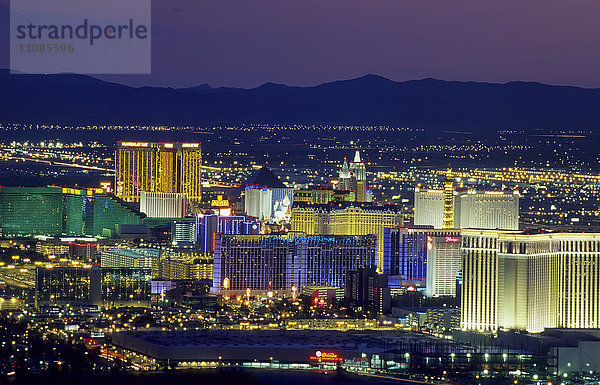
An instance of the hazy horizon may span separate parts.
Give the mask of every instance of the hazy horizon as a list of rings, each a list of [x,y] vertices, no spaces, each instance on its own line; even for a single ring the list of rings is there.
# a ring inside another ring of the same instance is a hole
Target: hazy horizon
[[[597,22],[600,18],[600,2],[588,0],[565,1],[551,0],[542,2],[509,0],[495,3],[467,0],[435,3],[388,0],[373,2],[361,0],[333,0],[326,2],[312,0],[284,2],[269,0],[234,0],[214,1],[152,0],[152,75],[123,75],[101,76],[102,79],[135,86],[153,86],[188,87],[206,83],[214,87],[224,86],[252,88],[268,82],[299,86],[308,86],[341,79],[355,78],[371,72],[396,81],[402,81],[429,77],[447,80],[504,83],[510,81],[534,81],[548,84],[600,88],[597,70],[600,66],[600,41],[597,36]],[[0,0],[0,50],[8,51],[8,0]],[[0,68],[8,68],[8,55],[1,55]]]

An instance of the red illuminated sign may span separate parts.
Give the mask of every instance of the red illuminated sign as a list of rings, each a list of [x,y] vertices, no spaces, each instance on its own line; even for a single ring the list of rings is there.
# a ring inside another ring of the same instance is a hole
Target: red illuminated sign
[[[445,238],[445,242],[448,243],[457,243],[459,242],[459,238],[457,237],[446,236]]]
[[[326,352],[316,351],[315,356],[311,356],[310,359],[311,361],[326,362],[341,362],[342,358],[337,355],[339,354],[332,352]]]

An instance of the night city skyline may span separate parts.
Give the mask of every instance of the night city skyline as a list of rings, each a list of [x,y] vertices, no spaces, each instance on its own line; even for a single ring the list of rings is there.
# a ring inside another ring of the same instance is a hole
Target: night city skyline
[[[160,382],[263,385],[282,384],[562,385],[600,385],[600,89],[597,26],[600,4],[590,0],[485,2],[469,0],[438,2],[393,0],[274,1],[270,0],[0,0],[0,61],[0,383],[155,385]]]

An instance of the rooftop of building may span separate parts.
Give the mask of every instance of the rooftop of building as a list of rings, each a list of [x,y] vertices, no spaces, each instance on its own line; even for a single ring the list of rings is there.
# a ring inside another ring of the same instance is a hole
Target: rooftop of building
[[[558,238],[566,238],[570,237],[583,238],[600,238],[600,232],[589,232],[574,230],[563,230],[557,231],[549,229],[532,229],[514,230],[492,229],[462,228],[464,229],[460,229],[463,235],[487,235],[491,236],[500,235],[504,238],[525,238],[531,236],[535,237]]]
[[[306,192],[313,191],[331,191],[334,193],[351,193],[351,190],[336,189],[332,186],[328,185],[311,185],[300,188],[299,190],[294,190],[299,192],[306,191]]]
[[[264,165],[258,172],[245,183],[246,186],[252,186],[272,188],[286,188],[285,184],[268,168]]]
[[[520,341],[524,344],[528,341],[538,345],[549,347],[577,347],[579,343],[584,341],[600,343],[600,329],[576,329],[550,328],[541,333],[530,333],[515,331],[498,331],[498,338],[508,344]]]
[[[468,188],[454,187],[454,194],[460,196],[474,195],[489,196],[506,196],[519,195],[519,190],[483,190],[472,188]],[[428,193],[444,194],[445,190],[441,187],[437,188],[431,188],[415,187],[415,192]]]
[[[284,240],[303,239],[311,240],[312,239],[362,239],[371,238],[376,239],[376,234],[360,235],[346,235],[334,234],[308,235],[303,232],[287,232],[281,233],[257,234],[220,234],[221,239],[225,239],[229,238],[234,239],[244,239],[248,240],[252,239],[256,240],[261,239],[280,239]]]
[[[105,253],[118,254],[116,255],[135,258],[158,257],[160,253],[158,249],[146,248],[127,249],[125,248],[117,248],[105,251]]]
[[[137,142],[129,141],[117,141],[117,147],[145,148],[160,148],[169,149],[178,148],[197,149],[201,148],[201,143],[196,142],[192,143],[186,142],[187,143],[179,142],[145,142],[141,141]]]
[[[402,206],[396,205],[377,205],[371,202],[362,202],[340,201],[337,201],[326,204],[315,204],[308,202],[295,202],[292,211],[306,209],[325,212],[332,212],[345,210],[351,208],[361,209],[366,212],[398,212],[402,210]]]
[[[25,194],[23,193],[36,194],[66,194],[86,196],[100,194],[107,195],[106,191],[101,188],[73,188],[69,187],[52,185],[35,187],[21,186],[0,186],[0,193]]]
[[[251,331],[243,330],[189,330],[185,331],[131,331],[116,333],[113,339],[118,345],[120,340],[127,338],[159,346],[180,347],[201,347],[205,348],[218,347],[267,347],[309,349],[319,350],[324,348],[331,349],[361,349],[367,351],[380,350],[386,346],[386,340],[395,339],[416,340],[425,338],[424,337],[408,333],[400,334],[396,331],[384,332],[378,331],[377,333],[365,331],[351,332],[312,330],[308,331],[256,330]]]

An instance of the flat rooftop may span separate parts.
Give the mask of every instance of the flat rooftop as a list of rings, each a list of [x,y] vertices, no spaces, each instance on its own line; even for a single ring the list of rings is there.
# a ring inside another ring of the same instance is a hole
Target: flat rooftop
[[[317,351],[332,352],[345,359],[360,357],[364,354],[370,356],[383,353],[391,349],[432,340],[441,341],[436,338],[413,333],[404,333],[396,331],[382,332],[357,331],[347,332],[312,330],[304,331],[264,330],[198,330],[176,331],[127,331],[114,334],[111,341],[115,346],[139,353],[160,360],[197,361],[214,360],[221,356],[223,361],[236,361],[241,362],[278,360],[282,362],[308,363],[311,356],[315,355]]]

